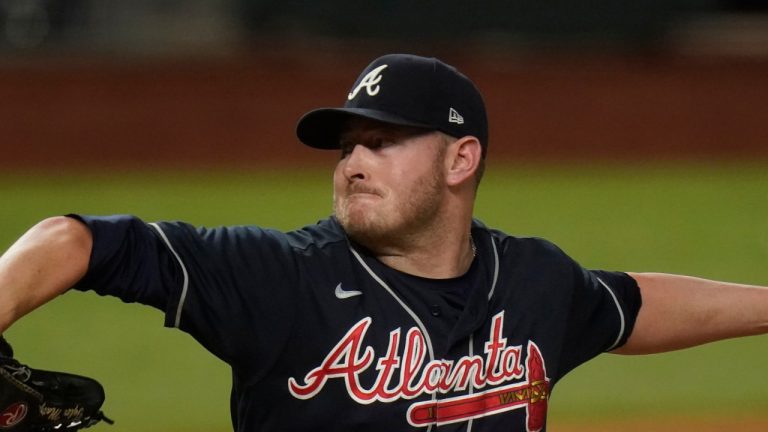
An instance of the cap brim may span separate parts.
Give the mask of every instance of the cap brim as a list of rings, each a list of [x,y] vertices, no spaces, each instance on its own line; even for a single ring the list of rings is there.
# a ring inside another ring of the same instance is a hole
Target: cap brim
[[[297,122],[296,133],[301,142],[311,147],[322,149],[340,149],[339,137],[346,122],[353,117],[370,119],[396,125],[426,128],[431,128],[430,126],[410,121],[404,118],[383,111],[361,108],[320,108],[307,113]]]

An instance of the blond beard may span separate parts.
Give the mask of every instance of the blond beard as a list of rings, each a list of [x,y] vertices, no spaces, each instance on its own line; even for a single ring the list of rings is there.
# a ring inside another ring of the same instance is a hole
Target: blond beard
[[[438,154],[433,163],[433,169],[423,176],[415,181],[407,198],[397,202],[394,210],[389,214],[381,214],[377,211],[358,209],[350,209],[348,199],[341,200],[334,195],[334,205],[335,215],[349,237],[354,241],[372,250],[377,250],[401,246],[416,237],[439,227],[440,211],[446,185],[443,173],[442,154]]]

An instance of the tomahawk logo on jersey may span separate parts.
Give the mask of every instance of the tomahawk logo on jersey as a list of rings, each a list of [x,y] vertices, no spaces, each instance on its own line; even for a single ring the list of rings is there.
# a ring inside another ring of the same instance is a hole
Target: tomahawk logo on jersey
[[[77,287],[155,306],[166,312],[166,325],[184,330],[233,368],[232,419],[236,431],[360,430],[373,431],[537,431],[546,429],[547,398],[558,380],[573,368],[604,351],[622,345],[631,330],[639,307],[639,293],[634,280],[623,273],[586,271],[556,247],[540,239],[511,237],[475,222],[472,231],[478,254],[466,275],[444,281],[421,278],[390,269],[349,240],[334,217],[289,233],[249,226],[208,229],[177,222],[148,224],[130,216],[79,217],[93,231],[94,247],[89,272]]]

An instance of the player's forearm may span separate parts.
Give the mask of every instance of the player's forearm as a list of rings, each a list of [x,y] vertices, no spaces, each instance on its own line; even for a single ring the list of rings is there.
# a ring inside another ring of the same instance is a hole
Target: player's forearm
[[[78,221],[65,217],[54,217],[42,221],[29,230],[0,257],[0,334],[19,318],[70,288],[85,275],[89,262],[92,244],[91,234],[87,227]]]
[[[636,279],[641,290],[643,302],[634,330],[626,345],[615,352],[626,354],[642,354],[669,351],[689,347],[727,338],[760,334],[768,332],[768,287],[721,282],[686,276],[652,273],[636,273],[630,275]]]

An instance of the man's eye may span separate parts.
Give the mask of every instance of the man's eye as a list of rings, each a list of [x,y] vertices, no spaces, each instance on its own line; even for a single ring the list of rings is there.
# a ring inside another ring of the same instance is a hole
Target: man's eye
[[[379,137],[370,139],[359,145],[363,145],[367,148],[371,150],[376,150],[388,147],[397,143],[397,140],[387,137]],[[341,159],[343,159],[351,154],[358,143],[343,140],[340,141]]]
[[[341,157],[342,159],[351,153],[354,147],[354,146],[353,142],[341,140],[339,144],[340,144],[339,147],[341,151]]]
[[[382,138],[377,138],[373,140],[369,143],[368,147],[372,149],[380,149],[392,146],[398,142],[397,140],[389,137],[380,137]]]
[[[368,146],[371,149],[378,149],[384,146],[386,141],[382,138],[376,138],[372,140],[371,140]]]

